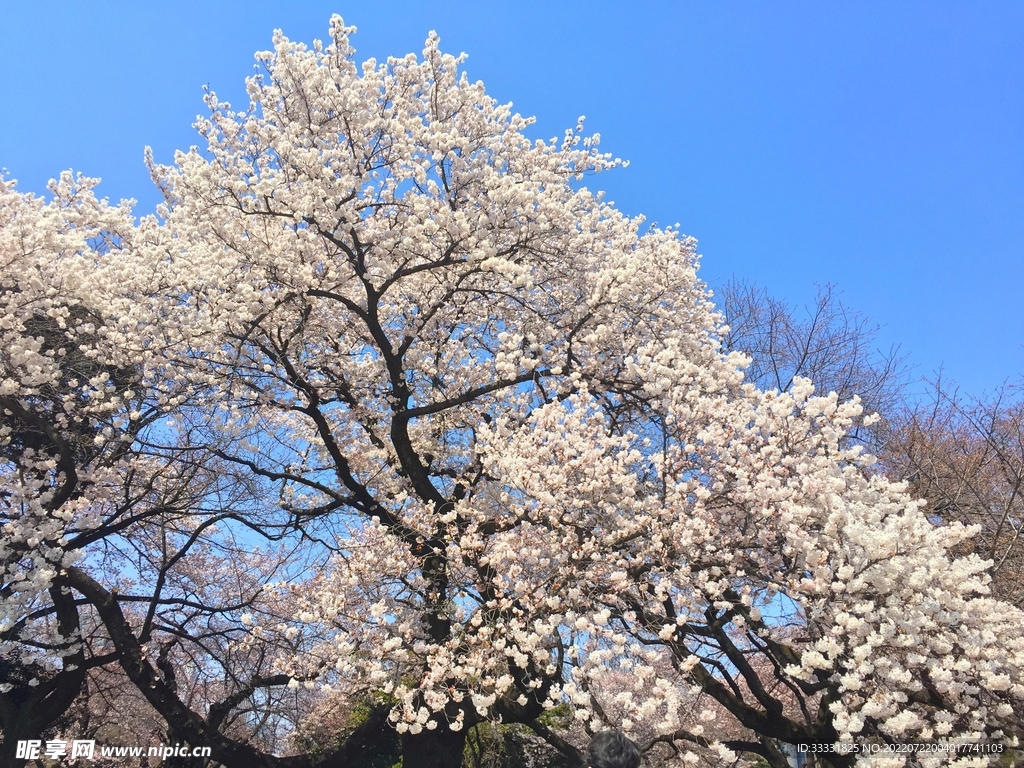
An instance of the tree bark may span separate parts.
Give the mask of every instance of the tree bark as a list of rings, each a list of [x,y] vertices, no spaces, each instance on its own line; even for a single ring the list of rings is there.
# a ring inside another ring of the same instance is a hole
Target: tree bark
[[[80,645],[79,650],[63,659],[63,669],[47,679],[42,669],[0,669],[0,680],[17,677],[13,690],[0,696],[0,768],[21,767],[26,761],[16,757],[16,748],[18,740],[42,740],[50,728],[67,712],[82,688],[86,674],[84,653]],[[52,598],[60,634],[72,642],[80,631],[80,621],[77,609],[72,598],[62,592],[62,583],[57,583],[48,590]],[[38,685],[30,686],[27,681],[37,675]]]
[[[441,726],[434,730],[425,730],[418,734],[403,734],[402,742],[403,768],[461,768],[466,737],[466,729],[455,732]]]

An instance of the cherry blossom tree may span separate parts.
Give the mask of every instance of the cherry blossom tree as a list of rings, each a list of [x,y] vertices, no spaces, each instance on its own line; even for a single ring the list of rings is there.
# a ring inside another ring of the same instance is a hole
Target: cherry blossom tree
[[[173,684],[173,658],[191,663],[188,698],[207,702],[226,727],[236,706],[224,707],[255,678],[283,687],[288,681],[259,658],[232,659],[226,647],[242,610],[251,608],[290,550],[252,552],[252,542],[237,544],[235,505],[253,509],[255,491],[213,455],[201,452],[185,438],[187,407],[195,386],[167,369],[166,347],[173,341],[174,322],[164,324],[169,336],[154,333],[154,311],[169,321],[163,273],[146,259],[159,252],[162,231],[151,219],[135,225],[128,203],[112,207],[92,194],[96,181],[66,174],[51,184],[49,201],[18,192],[11,181],[0,184],[0,251],[4,278],[0,290],[0,474],[4,478],[0,505],[0,722],[3,765],[16,764],[16,741],[47,737],[77,718],[67,711],[78,695],[88,696],[87,680],[110,679],[107,669],[122,653],[95,608],[76,583],[102,584],[104,598],[124,611],[139,640],[160,662],[165,683]],[[270,516],[264,516],[259,531],[264,539],[282,539]]]
[[[186,455],[211,478],[232,477],[228,503],[212,504],[213,489],[202,491],[188,518],[205,532],[146,560],[149,617],[140,624],[105,572],[62,560],[39,584],[43,590],[58,576],[95,611],[126,675],[183,740],[210,746],[225,766],[344,765],[371,753],[384,727],[398,732],[405,768],[461,766],[469,730],[495,722],[525,724],[572,758],[579,753],[542,720],[546,710],[567,706],[580,727],[638,729],[652,748],[670,744],[686,762],[745,753],[785,766],[782,744],[991,738],[1010,742],[1021,733],[1024,655],[1020,610],[990,597],[986,561],[954,552],[974,531],[959,525],[935,526],[905,487],[871,471],[874,459],[846,438],[863,411],[858,399],[816,394],[811,380],[796,376],[784,390],[760,388],[746,378],[747,356],[723,348],[725,328],[699,278],[695,241],[622,215],[583,182],[618,165],[580,125],[552,141],[531,139],[532,122],[490,98],[430,36],[422,55],[356,65],[348,28],[335,16],[329,42],[306,47],[277,34],[241,112],[207,94],[210,115],[197,123],[206,144],[151,169],[167,200],[128,261],[148,277],[126,276],[112,322],[135,329],[143,376],[175,410],[150,435],[181,450],[160,452],[167,466],[183,467]],[[228,713],[263,702],[286,680],[297,712],[315,718],[325,702],[373,703],[365,720],[327,754],[286,754],[223,728]],[[205,621],[210,637],[192,670],[216,670],[221,699],[189,698],[161,665],[155,638],[192,639]],[[199,600],[184,600],[205,570],[218,576]],[[245,561],[243,531],[291,551],[260,545]],[[864,756],[832,754],[826,764],[868,764]],[[165,583],[178,613],[158,613]],[[261,661],[255,677],[235,675],[248,658]],[[251,578],[223,579],[225,559]],[[917,757],[919,765],[956,764],[950,758]]]
[[[87,653],[86,629],[76,602],[60,574],[81,555],[74,543],[89,536],[102,521],[93,502],[117,504],[112,489],[119,484],[127,443],[119,439],[133,429],[124,413],[134,407],[136,371],[127,357],[103,354],[117,336],[82,290],[86,275],[109,253],[119,250],[134,228],[127,206],[111,207],[90,192],[95,182],[66,174],[51,185],[51,202],[17,192],[12,182],[0,180],[0,391],[0,524],[4,533],[0,547],[0,710],[4,759],[13,755],[15,739],[34,738],[62,715],[79,691],[88,669],[114,657]]]
[[[220,457],[277,484],[280,507],[336,552],[330,564],[301,587],[293,629],[314,641],[294,656],[293,673],[329,685],[362,681],[393,697],[408,766],[458,764],[467,728],[484,718],[530,723],[546,708],[569,699],[582,720],[600,721],[590,690],[611,670],[629,670],[632,721],[656,717],[661,734],[679,731],[681,691],[698,687],[745,727],[785,743],[999,735],[1015,726],[1022,652],[1015,609],[987,598],[984,562],[946,554],[971,531],[932,525],[904,489],[866,471],[873,459],[842,442],[862,407],[834,396],[816,397],[810,381],[798,379],[782,394],[745,383],[742,355],[722,353],[720,322],[697,276],[694,242],[619,214],[581,180],[618,164],[578,129],[547,143],[526,138],[529,122],[492,101],[430,37],[423,55],[356,66],[347,28],[336,17],[330,43],[309,49],[277,35],[273,52],[259,55],[267,71],[249,82],[250,108],[236,113],[209,94],[210,116],[198,125],[208,144],[153,170],[168,199],[167,220],[182,246],[181,270],[193,270],[195,306],[214,342],[189,358],[208,378],[225,414],[208,425],[237,439]]]

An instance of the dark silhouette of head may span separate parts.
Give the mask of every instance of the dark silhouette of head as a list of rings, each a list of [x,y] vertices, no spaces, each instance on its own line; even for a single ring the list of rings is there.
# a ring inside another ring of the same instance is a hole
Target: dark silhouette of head
[[[586,756],[588,768],[639,768],[641,760],[641,753],[637,745],[620,731],[612,730],[606,730],[595,735],[590,742]]]

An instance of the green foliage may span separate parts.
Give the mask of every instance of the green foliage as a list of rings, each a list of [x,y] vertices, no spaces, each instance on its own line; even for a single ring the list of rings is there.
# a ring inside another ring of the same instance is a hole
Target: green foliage
[[[392,706],[395,702],[394,698],[381,693],[372,693],[353,703],[341,700],[323,702],[309,724],[304,724],[292,739],[299,750],[314,754],[322,754],[336,749],[358,728],[369,720],[372,714],[382,706]],[[398,735],[392,728],[388,727],[383,730],[372,752],[350,764],[350,768],[402,768],[401,745]]]
[[[570,763],[566,757],[552,748],[525,726],[517,724],[498,724],[486,722],[473,727],[467,735],[463,764],[464,768],[569,768]],[[566,707],[566,712],[553,715],[546,713],[540,719],[551,718],[543,724],[556,728],[568,712]]]
[[[568,704],[561,703],[544,712],[537,718],[537,722],[549,728],[556,730],[567,730],[573,719],[572,712]]]

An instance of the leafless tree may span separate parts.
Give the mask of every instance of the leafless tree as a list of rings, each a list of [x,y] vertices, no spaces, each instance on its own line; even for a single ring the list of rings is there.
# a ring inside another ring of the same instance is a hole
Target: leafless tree
[[[1024,604],[1024,402],[1018,387],[1004,386],[987,398],[970,398],[940,379],[933,382],[930,397],[892,421],[882,456],[885,467],[893,477],[906,479],[913,493],[927,500],[929,512],[938,523],[958,522],[981,527],[971,546],[974,553],[992,561],[993,593],[1019,606]]]
[[[907,357],[897,346],[886,350],[878,348],[877,335],[880,327],[862,314],[846,306],[833,285],[819,286],[814,302],[802,311],[793,305],[773,297],[761,286],[734,278],[714,291],[714,300],[729,327],[722,341],[726,349],[742,351],[752,358],[747,378],[765,389],[787,390],[797,377],[811,378],[819,393],[836,392],[842,401],[859,395],[865,406],[864,414],[880,413],[884,418],[894,412],[901,402],[908,377]],[[860,425],[854,437],[873,444],[875,435]]]

